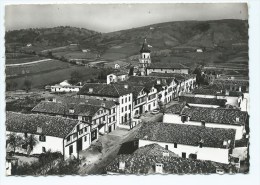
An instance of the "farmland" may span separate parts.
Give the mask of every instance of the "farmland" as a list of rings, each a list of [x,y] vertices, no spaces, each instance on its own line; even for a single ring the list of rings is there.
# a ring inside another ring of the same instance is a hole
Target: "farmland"
[[[71,65],[68,63],[63,62],[56,60],[48,60],[50,61],[46,61],[38,63],[25,65],[19,66],[11,66],[6,67],[6,76],[8,77],[12,77],[26,75],[35,74],[48,71],[52,71],[60,69],[68,68]]]
[[[39,73],[26,76],[15,77],[13,78],[8,78],[6,79],[6,83],[11,83],[15,82],[17,85],[17,89],[23,89],[24,82],[27,78],[28,79],[32,82],[32,88],[42,88],[46,85],[50,85],[55,84],[67,79],[70,79],[71,76],[70,76],[73,71],[77,71],[77,72],[82,74],[83,75],[82,79],[85,80],[91,79],[95,78],[98,74],[99,70],[98,69],[90,68],[79,66],[70,66],[69,68],[59,69],[54,70],[52,71]]]

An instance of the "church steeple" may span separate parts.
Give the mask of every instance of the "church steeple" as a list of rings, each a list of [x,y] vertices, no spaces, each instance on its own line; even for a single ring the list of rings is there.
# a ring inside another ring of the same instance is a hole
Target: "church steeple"
[[[148,43],[147,45],[146,37],[143,43],[142,47],[140,51],[140,53],[150,53],[151,51],[149,48]]]

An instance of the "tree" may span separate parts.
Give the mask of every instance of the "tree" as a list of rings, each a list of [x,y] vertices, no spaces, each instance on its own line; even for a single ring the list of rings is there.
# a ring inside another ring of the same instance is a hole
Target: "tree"
[[[12,133],[8,134],[6,141],[6,144],[13,148],[13,151],[15,154],[16,148],[20,148],[23,143],[24,143],[24,139],[19,135],[18,135],[15,133]]]
[[[77,83],[82,80],[83,75],[78,71],[75,71],[71,72],[70,82],[73,84]]]
[[[35,136],[36,135],[31,134],[27,139],[26,137],[25,143],[27,147],[27,151],[28,149],[30,154],[31,150],[32,151],[34,146],[36,146],[39,141],[38,140]]]
[[[27,93],[28,93],[31,88],[32,84],[33,83],[29,80],[27,78],[24,82],[25,89]]]

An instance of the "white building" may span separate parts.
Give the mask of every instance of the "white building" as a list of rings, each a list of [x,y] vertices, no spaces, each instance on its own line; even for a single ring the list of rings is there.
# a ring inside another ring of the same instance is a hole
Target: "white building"
[[[69,81],[66,80],[64,81],[59,84],[58,84],[51,86],[51,92],[78,92],[82,86],[81,87],[81,83],[78,84],[80,85],[73,85],[67,82]]]
[[[168,123],[180,124],[185,125],[192,125],[205,127],[218,128],[232,129],[236,130],[235,139],[238,140],[243,138],[247,131],[248,121],[248,114],[242,111],[233,109],[218,108],[196,107],[192,107],[188,106],[184,103],[180,104],[176,104],[168,108],[167,109],[163,117],[163,122]]]
[[[32,155],[33,154],[39,154],[44,153],[49,150],[52,152],[59,152],[63,155],[65,159],[71,157],[78,157],[79,151],[87,149],[90,145],[92,136],[91,129],[91,124],[77,120],[71,119],[55,116],[50,116],[38,114],[26,114],[11,112],[6,112],[6,138],[10,134],[16,134],[22,136],[22,138],[27,139],[33,135],[38,141],[36,145],[32,149],[28,146],[22,145],[21,147],[17,148],[16,152]],[[11,149],[8,145],[6,149]]]
[[[233,129],[213,128],[197,126],[190,125],[186,125],[167,123],[154,123],[150,122],[148,123],[144,123],[141,128],[140,128],[136,137],[139,141],[139,147],[141,147],[155,143],[175,153],[183,158],[187,158],[203,160],[208,160],[221,163],[228,164],[229,162],[229,154],[232,154],[232,149],[234,148],[235,132],[237,132]]]
[[[128,72],[120,71],[107,75],[107,84],[119,82],[124,81],[128,79]]]
[[[126,84],[113,84],[115,83],[109,84],[88,83],[86,83],[78,93],[79,97],[88,99],[92,98],[111,101],[117,102],[118,106],[118,109],[117,120],[119,120],[119,124],[118,126],[131,124],[131,120],[133,117],[133,105],[132,107],[133,100],[133,96],[132,89]]]

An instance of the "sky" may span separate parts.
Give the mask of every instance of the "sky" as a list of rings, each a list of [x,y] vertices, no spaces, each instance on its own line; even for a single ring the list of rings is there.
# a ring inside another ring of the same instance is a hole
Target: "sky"
[[[220,3],[216,4],[212,3],[204,4],[185,4],[169,3],[167,4],[69,4],[35,5],[31,4],[23,5],[7,5],[5,8],[5,27],[7,31],[28,28],[37,28],[61,26],[70,26],[84,28],[100,32],[110,32],[153,24],[157,23],[174,21],[195,20],[208,20],[231,19],[248,19],[248,11],[246,3]]]

